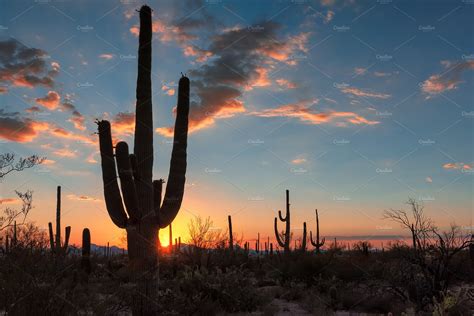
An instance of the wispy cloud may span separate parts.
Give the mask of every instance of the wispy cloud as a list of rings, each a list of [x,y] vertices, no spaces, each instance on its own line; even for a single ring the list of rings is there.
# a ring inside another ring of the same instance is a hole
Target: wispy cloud
[[[421,84],[421,89],[424,93],[428,95],[427,98],[431,97],[444,92],[457,89],[459,85],[462,81],[461,77],[463,73],[468,70],[474,70],[474,61],[465,61],[455,64],[451,67],[452,64],[451,62],[447,61],[442,61],[441,64],[445,67],[450,67],[450,69],[441,74],[436,74],[432,75]]]
[[[383,99],[387,99],[391,97],[391,95],[382,93],[372,92],[367,90],[363,90],[358,88],[352,87],[343,87],[342,89],[341,87],[341,92],[351,95],[361,97],[374,98]]]
[[[43,97],[35,99],[36,103],[50,110],[54,110],[55,109],[59,106],[61,98],[59,94],[55,91],[48,91],[47,95]]]
[[[346,126],[347,124],[360,125],[374,125],[380,123],[377,121],[370,120],[354,112],[347,112],[331,111],[319,112],[313,111],[310,107],[318,102],[318,100],[314,99],[312,100],[306,100],[295,103],[283,105],[279,107],[248,113],[251,115],[262,117],[290,117],[298,119],[305,123],[318,125],[319,124],[323,124],[334,123],[339,126]]]

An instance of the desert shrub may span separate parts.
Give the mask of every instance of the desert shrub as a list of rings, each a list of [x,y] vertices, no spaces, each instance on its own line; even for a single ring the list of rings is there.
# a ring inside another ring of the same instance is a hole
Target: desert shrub
[[[160,306],[163,313],[168,313],[213,315],[220,311],[231,312],[248,312],[256,310],[258,306],[264,302],[265,298],[260,295],[256,287],[256,280],[250,272],[237,268],[229,268],[225,273],[218,269],[212,271],[208,271],[204,269],[196,269],[186,268],[179,273],[176,279],[163,281],[160,285]]]

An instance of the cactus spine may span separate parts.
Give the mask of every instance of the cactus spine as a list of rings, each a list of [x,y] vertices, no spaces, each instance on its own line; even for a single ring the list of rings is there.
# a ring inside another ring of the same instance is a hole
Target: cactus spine
[[[163,180],[152,180],[153,157],[153,134],[151,72],[152,16],[150,7],[142,6],[140,10],[140,25],[138,63],[138,72],[136,94],[136,115],[134,141],[134,154],[129,154],[128,145],[124,142],[117,143],[115,150],[115,158],[112,144],[111,125],[108,121],[97,121],[98,125],[104,194],[107,209],[112,220],[118,227],[126,229],[127,233],[128,254],[132,265],[146,266],[156,271],[158,230],[169,225],[176,216],[180,208],[184,193],[186,166],[186,157],[189,105],[189,79],[183,75],[179,81],[178,98],[174,136],[168,180],[164,197],[162,202],[162,188]],[[121,191],[118,186],[116,168],[120,179]]]
[[[285,231],[283,235],[284,236],[284,240],[283,241],[278,230],[277,221],[277,217],[275,217],[274,222],[274,227],[276,239],[280,247],[284,248],[284,253],[287,254],[290,252],[290,237],[291,239],[290,232],[290,211],[289,194],[289,190],[286,190],[286,216],[282,218],[281,210],[278,211],[278,216],[280,220],[281,221],[286,223],[286,227]]]
[[[91,247],[91,241],[90,232],[88,228],[84,228],[86,229],[83,229],[82,238],[82,255],[81,266],[84,271],[88,274],[91,272],[90,255]]]
[[[231,215],[228,215],[228,219],[229,235],[229,248],[232,252],[233,250],[233,235],[232,224],[232,220]]]
[[[49,230],[50,244],[52,253],[59,256],[63,256],[67,254],[69,238],[70,238],[71,228],[70,226],[65,227],[65,237],[64,242],[65,243],[61,244],[61,186],[57,186],[57,197],[56,220],[56,233],[54,236],[52,224],[50,221],[48,224]]]
[[[319,220],[318,211],[316,208],[315,212],[316,220],[316,241],[313,240],[312,232],[310,230],[310,240],[311,244],[315,247],[316,251],[316,253],[320,253],[320,248],[324,245],[325,241],[325,240],[324,236],[320,242]]]

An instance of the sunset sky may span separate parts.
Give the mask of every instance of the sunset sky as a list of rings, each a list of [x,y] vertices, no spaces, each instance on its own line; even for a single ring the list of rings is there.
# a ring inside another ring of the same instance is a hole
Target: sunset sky
[[[427,212],[441,228],[456,223],[468,231],[472,229],[474,169],[474,27],[472,21],[474,1],[395,1],[307,0],[243,1],[209,0],[205,1],[147,1],[153,10],[153,109],[155,133],[154,144],[155,155],[154,178],[168,178],[177,83],[182,71],[191,79],[191,103],[187,182],[183,206],[173,225],[175,236],[187,237],[187,224],[194,215],[211,216],[216,229],[227,229],[227,215],[232,214],[235,233],[251,241],[258,233],[273,239],[273,219],[279,209],[285,209],[285,188],[290,190],[293,230],[298,238],[305,220],[311,230],[315,229],[314,208],[319,209],[321,232],[324,236],[378,236],[406,234],[395,224],[382,220],[383,209],[406,208],[405,202],[410,196],[424,203]],[[107,213],[104,203],[95,119],[110,119],[114,137],[133,144],[138,37],[138,8],[144,3],[133,0],[112,1],[24,0],[0,2],[0,152],[26,156],[37,153],[48,158],[43,165],[27,171],[9,175],[0,185],[1,207],[20,207],[14,191],[34,190],[34,207],[28,218],[44,228],[54,219],[56,185],[63,186],[63,225],[72,225],[72,243],[79,243],[83,227],[90,228],[93,243],[120,244],[123,231],[114,226]],[[167,245],[167,230],[162,230],[162,242]]]

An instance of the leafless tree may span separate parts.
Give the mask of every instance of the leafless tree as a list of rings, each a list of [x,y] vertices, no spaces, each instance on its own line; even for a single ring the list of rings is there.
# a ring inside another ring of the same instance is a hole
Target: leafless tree
[[[17,160],[15,159],[15,155],[11,153],[7,153],[3,154],[0,154],[0,179],[2,179],[8,174],[12,172],[19,171],[26,169],[31,168],[44,162],[45,158],[34,155],[24,158],[22,157]]]
[[[197,248],[204,249],[208,249],[220,247],[226,244],[227,238],[227,231],[213,227],[213,221],[208,217],[205,219],[199,216],[197,216],[189,222],[188,227],[190,237],[189,244]]]
[[[3,215],[0,216],[0,231],[12,226],[15,221],[19,221],[20,225],[24,223],[28,214],[32,208],[32,191],[29,190],[25,192],[14,191],[22,203],[21,209],[17,209],[6,207],[3,211]],[[9,174],[13,172],[19,172],[29,168],[31,168],[44,162],[45,158],[34,155],[24,158],[15,159],[15,155],[11,153],[6,153],[4,154],[0,154],[0,180],[2,180]]]
[[[442,231],[436,227],[434,223],[424,212],[424,206],[413,199],[409,199],[407,203],[411,207],[411,211],[399,210],[393,210],[385,211],[383,217],[400,224],[404,228],[411,232],[413,245],[411,251],[405,253],[404,260],[411,265],[415,270],[420,271],[426,286],[429,290],[431,297],[435,296],[438,297],[448,289],[453,275],[452,259],[458,254],[470,246],[472,242],[469,234],[453,223],[447,231]],[[406,272],[407,277],[414,274]]]

